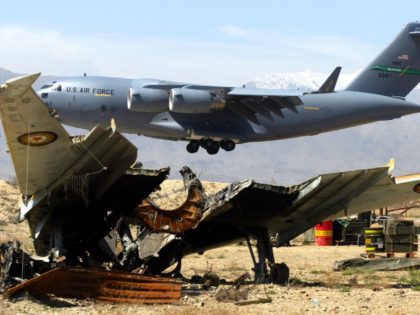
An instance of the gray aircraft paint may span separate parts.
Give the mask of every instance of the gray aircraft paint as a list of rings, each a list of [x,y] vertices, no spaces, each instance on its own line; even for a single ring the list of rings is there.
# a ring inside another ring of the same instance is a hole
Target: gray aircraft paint
[[[275,140],[316,134],[378,121],[394,119],[406,115],[420,112],[420,105],[405,101],[403,97],[411,91],[420,79],[420,49],[420,23],[409,23],[397,37],[344,91],[328,92],[317,91],[309,94],[304,94],[299,97],[302,104],[281,110],[282,116],[272,112],[256,112],[255,117],[259,124],[239,115],[229,107],[204,114],[188,114],[165,111],[156,113],[129,111],[127,104],[127,96],[130,88],[138,89],[145,86],[163,90],[169,93],[172,88],[186,87],[197,90],[222,89],[246,96],[262,93],[269,95],[293,95],[290,91],[221,87],[210,87],[151,79],[131,79],[85,76],[57,82],[51,87],[38,91],[41,96],[43,92],[49,95],[43,100],[51,107],[58,110],[60,119],[67,125],[89,129],[98,123],[108,125],[112,117],[116,122],[119,131],[172,140],[189,140],[210,138],[219,141],[223,139],[231,139],[238,143]],[[56,90],[57,86],[61,86],[61,91]]]
[[[358,91],[385,95],[390,96],[401,96],[405,97],[418,83],[420,79],[420,23],[410,23],[403,29],[389,46],[363,71],[359,75],[347,88],[348,91]]]

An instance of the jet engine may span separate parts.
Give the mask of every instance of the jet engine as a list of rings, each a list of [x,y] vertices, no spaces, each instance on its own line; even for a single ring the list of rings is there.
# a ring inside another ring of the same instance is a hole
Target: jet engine
[[[130,111],[150,113],[154,113],[163,112],[168,110],[168,92],[165,90],[156,89],[148,88],[140,88],[136,89],[130,88],[128,93],[127,104],[128,108]]]
[[[169,97],[169,109],[171,112],[189,114],[198,114],[209,113],[215,110],[222,109],[225,107],[224,99],[211,92],[203,90],[192,89],[184,88],[176,88],[171,90]]]

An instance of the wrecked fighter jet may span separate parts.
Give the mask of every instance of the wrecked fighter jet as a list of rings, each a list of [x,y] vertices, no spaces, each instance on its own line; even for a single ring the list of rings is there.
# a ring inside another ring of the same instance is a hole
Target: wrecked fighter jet
[[[288,241],[320,222],[330,218],[353,214],[404,201],[419,199],[420,174],[398,179],[389,174],[393,165],[369,169],[320,175],[298,185],[286,187],[263,184],[248,180],[232,183],[214,195],[207,195],[196,175],[187,166],[181,170],[187,195],[185,202],[175,209],[162,209],[147,197],[168,177],[169,169],[145,170],[137,160],[137,148],[113,127],[107,129],[98,124],[85,136],[71,137],[31,87],[39,75],[31,75],[8,80],[0,89],[0,107],[1,117],[22,197],[20,219],[28,221],[37,257],[25,256],[15,243],[3,244],[0,251],[5,260],[2,267],[4,285],[16,284],[17,278],[28,279],[41,272],[65,265],[128,271],[150,275],[180,275],[182,257],[186,255],[246,239],[254,265],[255,280],[279,282],[287,280],[288,268],[283,264],[276,263],[270,242],[269,233],[278,232],[282,241]],[[255,256],[250,238],[257,240],[257,253]]]

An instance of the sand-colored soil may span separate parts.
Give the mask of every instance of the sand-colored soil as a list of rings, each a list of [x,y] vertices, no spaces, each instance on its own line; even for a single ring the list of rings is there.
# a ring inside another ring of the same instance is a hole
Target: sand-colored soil
[[[186,296],[176,305],[153,306],[108,304],[91,301],[66,300],[60,303],[50,303],[42,302],[30,297],[24,297],[20,300],[13,302],[0,298],[0,314],[169,314],[280,314],[315,314],[322,313],[345,314],[419,314],[420,306],[420,293],[407,284],[416,284],[419,290],[420,273],[407,271],[389,272],[355,272],[354,270],[342,272],[333,272],[332,267],[335,260],[357,257],[364,252],[362,247],[351,246],[335,247],[317,247],[313,245],[296,245],[298,246],[275,248],[275,256],[278,262],[284,262],[290,267],[291,279],[287,286],[270,285],[250,285],[243,288],[250,290],[249,299],[270,296],[272,303],[243,306],[237,306],[229,302],[220,302],[215,299],[216,291],[212,291],[196,296]],[[233,245],[208,251],[202,255],[194,254],[183,259],[182,273],[188,277],[211,270],[227,280],[232,280],[245,272],[251,272],[252,264],[247,246]],[[18,189],[0,181],[0,239],[17,238],[30,245],[26,223],[16,224],[19,195]],[[163,190],[154,196],[157,197],[173,193],[176,187],[168,182]],[[173,196],[172,202],[162,206],[172,206],[178,202],[182,202],[182,196]],[[219,188],[209,183],[209,190]],[[177,187],[182,187],[179,182]]]

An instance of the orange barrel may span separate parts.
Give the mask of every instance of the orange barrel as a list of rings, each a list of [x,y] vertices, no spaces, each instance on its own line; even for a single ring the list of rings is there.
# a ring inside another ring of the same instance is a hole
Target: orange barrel
[[[329,220],[316,225],[315,229],[315,233],[316,243],[319,246],[331,246],[333,243],[333,221]]]

